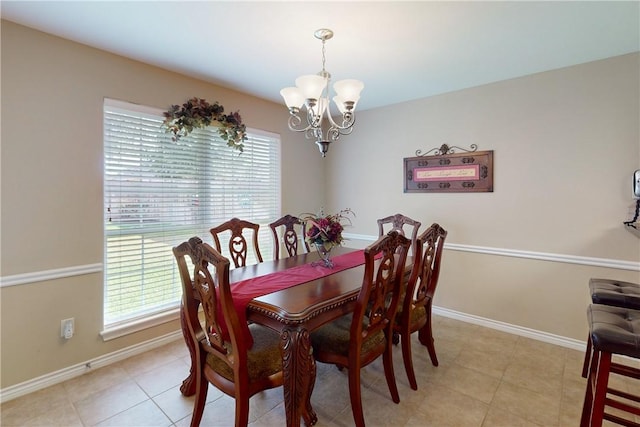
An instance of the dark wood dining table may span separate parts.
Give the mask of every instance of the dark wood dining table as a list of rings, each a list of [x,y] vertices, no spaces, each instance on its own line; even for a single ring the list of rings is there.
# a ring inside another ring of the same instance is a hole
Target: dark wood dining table
[[[316,366],[310,342],[310,332],[327,323],[353,310],[354,305],[362,284],[364,272],[364,263],[312,280],[308,281],[254,298],[247,304],[247,319],[252,322],[266,326],[279,332],[281,337],[280,343],[283,362],[283,387],[287,426],[299,426],[301,417],[308,427],[317,423],[317,416],[312,407],[310,401],[316,375]],[[318,261],[319,257],[315,251],[301,255],[252,265],[230,270],[230,280],[232,292],[234,283]],[[194,395],[195,389],[194,351],[183,322],[183,333],[192,357],[192,366],[190,374],[182,383],[181,392],[186,396]],[[332,257],[356,250],[337,246],[332,252]]]

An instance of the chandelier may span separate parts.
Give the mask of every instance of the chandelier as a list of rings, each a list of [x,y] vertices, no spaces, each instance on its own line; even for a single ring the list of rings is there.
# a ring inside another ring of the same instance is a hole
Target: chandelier
[[[355,121],[355,108],[364,85],[361,81],[352,79],[341,80],[334,83],[333,88],[335,95],[332,99],[340,115],[336,121],[332,118],[329,86],[331,75],[325,69],[325,42],[333,37],[333,31],[328,29],[318,29],[313,35],[322,42],[322,70],[314,75],[306,75],[299,77],[295,80],[296,87],[287,87],[280,91],[290,112],[288,123],[289,129],[296,132],[305,132],[305,136],[310,139],[315,139],[323,158],[325,157],[331,142],[337,141],[341,135],[347,135],[352,132]],[[302,111],[303,105],[306,110],[306,121]]]

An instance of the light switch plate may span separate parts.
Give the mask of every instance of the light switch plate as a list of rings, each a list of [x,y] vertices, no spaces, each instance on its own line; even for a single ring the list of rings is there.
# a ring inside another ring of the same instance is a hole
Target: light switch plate
[[[640,169],[639,169],[634,172],[633,179],[633,195],[636,199],[640,198]]]

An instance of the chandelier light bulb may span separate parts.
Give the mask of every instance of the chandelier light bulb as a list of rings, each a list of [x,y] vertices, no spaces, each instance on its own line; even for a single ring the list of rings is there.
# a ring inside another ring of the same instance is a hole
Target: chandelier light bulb
[[[296,86],[302,93],[305,99],[309,99],[318,100],[321,96],[327,84],[327,80],[323,77],[318,75],[306,75],[297,78],[295,82]]]
[[[341,80],[334,83],[333,87],[336,93],[339,97],[345,101],[351,101],[355,103],[359,100],[360,96],[360,92],[364,89],[364,85],[361,81],[353,79],[344,79],[346,80]]]
[[[293,109],[299,110],[301,108],[305,101],[304,95],[302,93],[297,87],[289,87],[281,89],[280,93],[284,99],[285,103],[290,110]]]
[[[336,106],[340,113],[344,115],[346,113],[355,111],[356,106],[358,100],[352,101],[345,101],[339,96],[337,95],[333,97],[333,100]]]
[[[344,101],[337,95],[332,98],[337,108],[341,114],[344,114],[347,110],[345,106]]]

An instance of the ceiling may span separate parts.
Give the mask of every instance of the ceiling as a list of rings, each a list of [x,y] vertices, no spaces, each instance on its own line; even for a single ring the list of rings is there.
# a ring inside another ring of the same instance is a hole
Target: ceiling
[[[369,109],[638,51],[640,47],[640,2],[548,1],[467,2],[453,1],[308,2],[304,1],[14,1],[1,0],[0,8],[2,18],[74,41],[280,103],[279,89],[294,84],[295,77],[305,74],[314,74],[322,69],[322,43],[312,35],[319,28],[331,28],[336,35],[326,43],[326,68],[336,80],[355,77],[366,84],[357,110]]]

